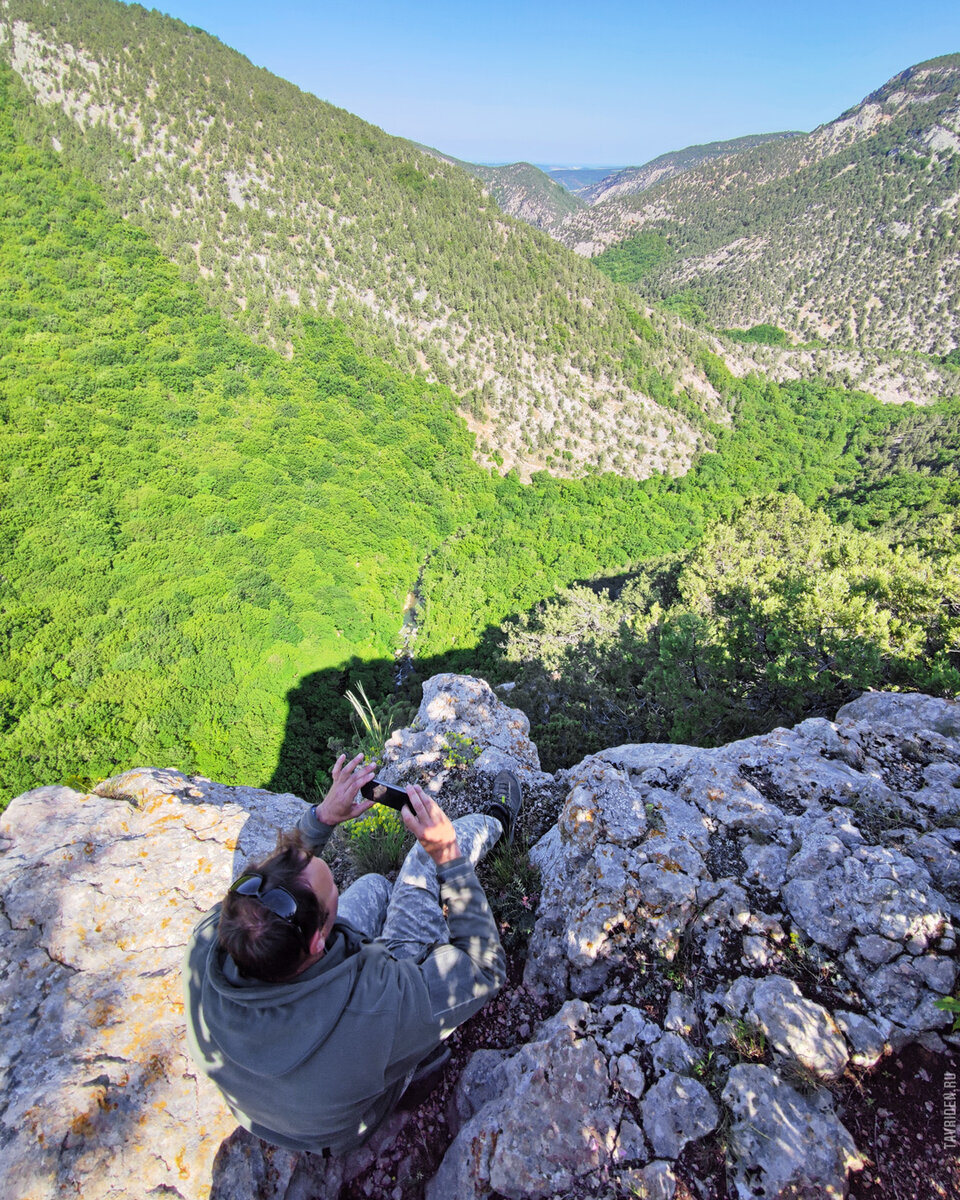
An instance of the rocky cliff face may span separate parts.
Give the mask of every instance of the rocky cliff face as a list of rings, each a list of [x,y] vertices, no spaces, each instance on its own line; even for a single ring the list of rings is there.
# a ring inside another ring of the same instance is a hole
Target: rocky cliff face
[[[837,715],[711,750],[680,746],[624,746],[602,752],[553,778],[542,774],[524,715],[507,707],[480,680],[440,675],[427,683],[417,723],[392,737],[386,755],[396,778],[428,780],[451,812],[470,803],[463,768],[448,767],[451,743],[481,751],[467,776],[514,764],[542,818],[544,797],[558,796],[560,807],[533,851],[544,885],[523,982],[553,1015],[506,1050],[478,1050],[462,1073],[451,1118],[455,1136],[426,1192],[428,1198],[674,1195],[676,1159],[690,1146],[716,1144],[721,1129],[731,1192],[741,1197],[842,1196],[864,1156],[837,1114],[833,1093],[843,1074],[867,1070],[887,1053],[918,1041],[947,1061],[959,1043],[937,1001],[956,989],[956,926],[960,919],[960,705],[919,696],[869,693]],[[0,1118],[0,1193],[25,1197],[166,1195],[258,1197],[337,1196],[344,1181],[362,1172],[410,1116],[398,1116],[364,1152],[337,1163],[275,1151],[240,1133],[212,1087],[197,1079],[184,1050],[178,964],[191,928],[246,858],[264,853],[301,811],[298,798],[218,785],[173,771],[137,770],[107,781],[88,796],[50,786],[17,798],[0,821],[3,1097]]]

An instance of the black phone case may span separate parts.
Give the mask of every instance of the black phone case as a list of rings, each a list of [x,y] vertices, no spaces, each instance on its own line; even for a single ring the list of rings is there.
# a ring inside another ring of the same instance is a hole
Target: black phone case
[[[375,778],[362,788],[361,791],[365,798],[394,809],[399,812],[405,804],[410,803],[406,792],[396,786]],[[383,795],[376,795],[378,789],[383,789]]]

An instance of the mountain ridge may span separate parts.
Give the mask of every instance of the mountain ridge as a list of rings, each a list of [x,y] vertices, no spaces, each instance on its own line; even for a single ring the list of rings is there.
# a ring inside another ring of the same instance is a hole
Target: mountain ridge
[[[761,146],[698,166],[635,196],[611,199],[571,216],[555,235],[583,255],[592,256],[638,235],[655,235],[669,241],[674,255],[643,277],[641,294],[662,299],[685,289],[693,293],[716,328],[767,323],[784,328],[794,339],[941,355],[954,348],[960,328],[955,282],[960,265],[957,231],[960,166],[960,56],[953,53],[907,68],[840,116],[803,137]]]
[[[615,196],[631,194],[645,190],[661,180],[679,174],[713,158],[724,157],[769,142],[785,140],[804,135],[798,131],[783,131],[763,134],[748,135],[738,138],[688,146],[676,151],[667,152],[639,166],[624,168],[596,183],[582,189],[578,193],[590,206]]]
[[[619,447],[620,471],[637,476],[686,469],[704,439],[698,425],[679,411],[693,395],[695,409],[722,420],[716,397],[676,321],[641,306],[547,237],[503,216],[477,183],[464,173],[257,68],[212,37],[165,16],[109,0],[7,0],[0,12],[2,51],[35,101],[20,127],[30,140],[51,145],[71,165],[87,172],[117,211],[144,228],[188,279],[245,330],[291,353],[292,337],[311,308],[341,320],[364,350],[452,387],[478,440],[480,460],[516,466],[525,479],[542,467],[573,476],[609,465],[604,451],[612,443]]]

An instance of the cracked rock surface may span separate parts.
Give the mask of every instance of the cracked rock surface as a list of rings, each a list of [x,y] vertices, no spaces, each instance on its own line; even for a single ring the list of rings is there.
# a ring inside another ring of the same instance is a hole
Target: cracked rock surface
[[[934,1001],[957,990],[956,924],[960,921],[960,705],[927,697],[869,693],[828,720],[814,719],[715,749],[654,745],[612,747],[553,777],[542,774],[524,714],[507,707],[483,681],[449,674],[427,681],[417,723],[391,737],[385,758],[388,771],[443,787],[450,746],[476,748],[476,772],[515,768],[529,793],[560,797],[532,854],[542,872],[542,894],[523,980],[548,1018],[517,1031],[515,1046],[473,1053],[450,1106],[451,1143],[426,1193],[429,1199],[674,1196],[679,1158],[723,1131],[730,1189],[739,1197],[843,1196],[863,1157],[837,1115],[832,1087],[915,1041],[934,1053],[952,1049],[951,1019]],[[263,855],[302,812],[300,799],[145,768],[117,776],[87,795],[52,786],[18,797],[0,820],[0,1070],[0,1194],[41,1200],[79,1192],[87,1200],[154,1195],[275,1200],[336,1195],[367,1168],[410,1116],[400,1113],[358,1154],[336,1162],[278,1151],[240,1131],[212,1085],[196,1078],[185,1051],[179,965],[190,931],[248,857]],[[407,1181],[399,1194],[420,1197],[424,1188]]]
[[[960,915],[960,704],[927,697],[871,693],[841,710],[835,722],[818,719],[714,749],[652,744],[623,746],[600,752],[557,776],[569,790],[558,821],[531,851],[542,873],[542,895],[523,982],[570,1023],[597,1078],[596,1052],[605,1056],[611,1090],[593,1108],[609,1148],[584,1170],[575,1195],[603,1197],[648,1187],[672,1194],[672,1168],[686,1146],[724,1125],[728,1184],[738,1197],[843,1196],[864,1160],[836,1114],[831,1089],[850,1068],[865,1069],[912,1042],[947,1052],[952,1018],[934,1003],[957,987],[956,925]],[[450,1147],[428,1197],[445,1200],[472,1179],[470,1196],[541,1196],[526,1174],[493,1175],[502,1139],[528,1134],[547,1171],[563,1179],[563,1144],[531,1129],[523,1097],[538,1069],[551,1077],[554,1047],[544,1032],[499,1065],[497,1094],[479,1106]],[[541,1096],[538,1130],[548,1126]]]
[[[62,787],[42,787],[14,800],[0,820],[0,1053],[4,1080],[0,1108],[0,1196],[42,1198],[82,1192],[85,1200],[149,1194],[153,1190],[190,1197],[208,1194],[214,1153],[236,1124],[214,1091],[197,1080],[185,1049],[179,963],[195,921],[226,891],[236,862],[272,849],[277,827],[299,819],[302,801],[254,789],[226,787],[171,771],[136,770],[107,781],[86,796]]]

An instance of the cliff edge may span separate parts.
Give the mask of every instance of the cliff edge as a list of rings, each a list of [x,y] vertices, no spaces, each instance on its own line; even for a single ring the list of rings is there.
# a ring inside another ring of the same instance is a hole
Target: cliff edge
[[[960,704],[916,695],[868,693],[836,714],[714,749],[649,744],[610,748],[553,777],[542,774],[525,715],[506,706],[483,681],[444,674],[428,681],[415,726],[392,735],[386,756],[395,779],[427,781],[453,813],[472,794],[465,780],[513,765],[531,795],[554,795],[558,811],[531,853],[542,874],[542,893],[522,983],[550,1016],[536,1028],[519,1026],[512,1048],[476,1051],[462,1074],[451,1113],[452,1141],[425,1193],[430,1200],[640,1194],[674,1196],[676,1160],[688,1146],[723,1133],[729,1188],[737,1196],[842,1195],[865,1159],[833,1102],[837,1082],[916,1042],[955,1065],[958,1040],[937,1001],[954,993],[957,981],[956,927],[960,920]],[[0,1194],[39,1200],[77,1191],[88,1200],[149,1195],[259,1197],[336,1196],[344,1182],[362,1172],[408,1117],[398,1117],[377,1144],[338,1164],[268,1149],[243,1134],[186,1056],[179,973],[181,956],[195,921],[222,893],[244,860],[272,849],[277,829],[297,821],[301,799],[141,768],[106,781],[85,796],[63,787],[43,787],[15,799],[0,820],[0,913],[3,1094],[0,1103]],[[450,745],[476,747],[470,767],[450,766]]]

